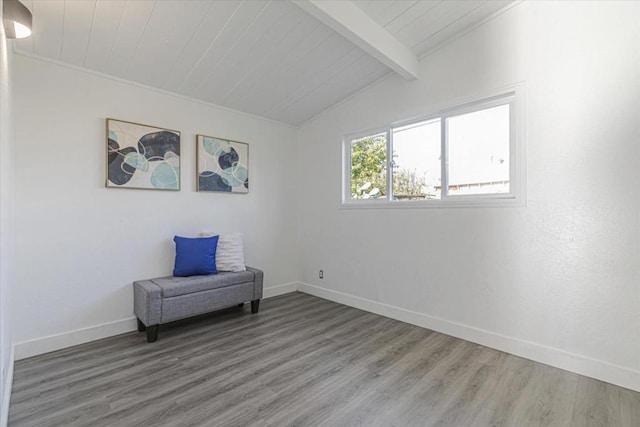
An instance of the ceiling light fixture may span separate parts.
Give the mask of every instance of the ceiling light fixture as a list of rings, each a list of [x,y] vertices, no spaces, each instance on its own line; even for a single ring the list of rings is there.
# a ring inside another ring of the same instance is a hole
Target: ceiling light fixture
[[[3,17],[6,37],[12,39],[17,39],[29,37],[32,32],[32,15],[28,8],[22,4],[19,0],[3,0]]]

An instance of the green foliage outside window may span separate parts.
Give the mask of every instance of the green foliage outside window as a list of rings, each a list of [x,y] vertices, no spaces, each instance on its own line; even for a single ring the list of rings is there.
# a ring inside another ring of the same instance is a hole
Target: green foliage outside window
[[[387,157],[386,150],[386,134],[380,134],[355,140],[351,142],[351,194],[352,199],[364,199],[386,197],[386,161]]]
[[[387,191],[386,172],[387,148],[386,134],[379,134],[351,141],[351,199],[370,199],[386,197]],[[420,199],[429,198],[426,194],[426,177],[418,175],[415,171],[403,169],[394,171],[393,183],[394,193],[398,198],[407,199]]]
[[[418,174],[415,170],[403,169],[399,170],[394,170],[393,181],[393,194],[395,199],[410,200],[415,200],[429,198],[427,180],[426,176]]]
[[[387,175],[386,171],[387,159],[387,139],[386,134],[380,134],[357,139],[351,141],[351,199],[375,199],[387,196]],[[426,176],[418,174],[415,170],[402,169],[393,171],[393,189],[394,197],[405,200],[412,200],[433,198],[433,183],[428,183]]]

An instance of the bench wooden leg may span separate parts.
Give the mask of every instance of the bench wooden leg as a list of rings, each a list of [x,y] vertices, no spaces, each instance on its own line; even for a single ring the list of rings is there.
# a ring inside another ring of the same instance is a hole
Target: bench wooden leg
[[[150,326],[146,327],[147,343],[151,343],[156,341],[158,336],[159,325],[152,325],[154,326]]]
[[[138,332],[144,332],[146,329],[146,327],[143,322],[142,323],[140,319],[137,319],[137,328]]]
[[[255,300],[252,300],[251,303],[251,311],[253,314],[258,313],[259,309],[259,305],[260,301],[259,299]]]

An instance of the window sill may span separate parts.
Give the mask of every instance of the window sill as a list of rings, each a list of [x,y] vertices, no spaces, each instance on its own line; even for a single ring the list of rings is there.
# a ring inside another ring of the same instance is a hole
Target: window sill
[[[499,198],[494,197],[490,198],[462,198],[455,200],[404,201],[389,201],[385,200],[379,201],[364,201],[366,200],[343,202],[340,205],[340,210],[382,209],[431,209],[454,208],[471,208],[476,207],[480,208],[503,207],[525,207],[526,205],[524,198],[509,197]]]

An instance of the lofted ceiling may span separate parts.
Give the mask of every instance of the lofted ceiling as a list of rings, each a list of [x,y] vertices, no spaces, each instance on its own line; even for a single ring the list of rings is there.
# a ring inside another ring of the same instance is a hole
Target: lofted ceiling
[[[33,13],[33,37],[16,41],[16,52],[40,56],[219,105],[294,125],[299,125],[391,72],[393,68],[336,27],[318,18],[299,3],[317,4],[323,1],[247,0],[21,0]],[[378,35],[392,36],[407,54],[419,58],[448,40],[499,11],[511,2],[507,0],[357,0],[352,2],[356,21],[370,21]]]

